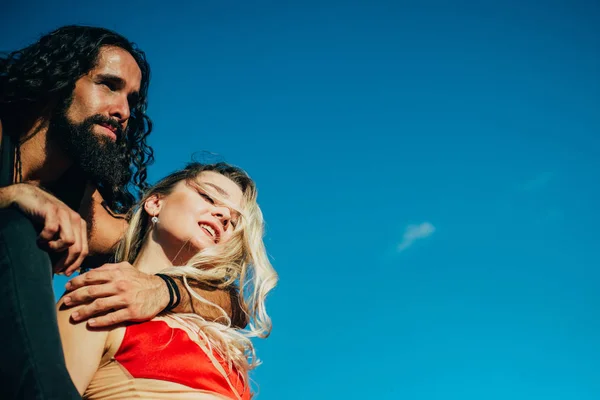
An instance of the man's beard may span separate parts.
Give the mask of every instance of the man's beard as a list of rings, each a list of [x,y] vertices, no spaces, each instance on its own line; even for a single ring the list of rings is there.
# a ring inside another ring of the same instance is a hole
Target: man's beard
[[[48,138],[56,142],[71,160],[80,168],[87,178],[96,184],[112,190],[116,189],[127,184],[132,176],[129,167],[129,159],[123,129],[111,119],[100,115],[94,115],[87,118],[81,123],[72,123],[65,114],[70,102],[67,102],[67,107],[59,107],[50,121],[48,129]],[[92,132],[95,124],[106,124],[116,128],[116,141],[110,140],[112,139]]]

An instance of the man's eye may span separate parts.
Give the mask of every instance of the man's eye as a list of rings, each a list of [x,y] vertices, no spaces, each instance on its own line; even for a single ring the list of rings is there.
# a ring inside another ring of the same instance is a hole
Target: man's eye
[[[116,89],[116,87],[112,82],[108,81],[104,81],[100,82],[100,84],[106,87],[111,91],[115,91]]]

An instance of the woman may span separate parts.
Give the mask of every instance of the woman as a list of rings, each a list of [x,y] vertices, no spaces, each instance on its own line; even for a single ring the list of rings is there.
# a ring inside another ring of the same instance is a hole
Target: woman
[[[262,238],[263,232],[262,214],[256,202],[256,187],[244,171],[223,163],[207,165],[192,163],[182,170],[169,175],[149,190],[132,212],[129,227],[117,250],[116,261],[127,261],[144,272],[183,277],[190,294],[197,296],[188,285],[195,283],[226,289],[241,288],[240,301],[249,321],[246,331],[235,330],[224,310],[222,323],[209,322],[194,314],[165,314],[147,322],[123,326],[110,330],[94,330],[83,324],[74,324],[68,319],[72,311],[62,310],[62,299],[58,304],[58,319],[68,370],[79,392],[87,399],[250,399],[248,372],[257,365],[250,336],[266,337],[272,328],[264,303],[267,293],[276,285],[277,277],[267,258]]]

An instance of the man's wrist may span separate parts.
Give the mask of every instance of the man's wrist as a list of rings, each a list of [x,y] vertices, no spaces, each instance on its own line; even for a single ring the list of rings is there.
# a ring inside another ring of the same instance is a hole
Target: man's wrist
[[[161,313],[168,312],[172,311],[178,307],[181,301],[181,294],[176,280],[172,277],[168,275],[159,273],[155,275],[163,280],[168,291],[169,299],[166,306],[162,309]]]
[[[156,275],[155,274],[155,279],[157,279],[159,287],[160,299],[159,307],[158,313],[160,313],[168,307],[170,302],[170,290],[166,282],[160,277]]]

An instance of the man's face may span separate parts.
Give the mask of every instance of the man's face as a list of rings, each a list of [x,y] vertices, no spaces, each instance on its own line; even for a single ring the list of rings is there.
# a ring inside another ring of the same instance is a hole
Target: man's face
[[[111,186],[127,184],[129,173],[125,142],[125,134],[128,124],[131,110],[136,104],[141,83],[141,70],[131,54],[119,47],[105,46],[99,50],[97,65],[77,81],[71,97],[57,111],[50,121],[49,137],[58,141],[65,152],[86,174],[90,179],[99,183]]]
[[[131,110],[137,101],[141,82],[141,70],[131,54],[119,47],[105,46],[99,50],[97,66],[91,70],[77,81],[73,94],[71,104],[65,115],[72,124],[82,124],[87,118],[98,115],[104,117],[108,123],[95,123],[92,129],[93,133],[99,137],[107,137],[114,141],[117,139],[117,131],[119,127],[123,132],[127,126]]]

